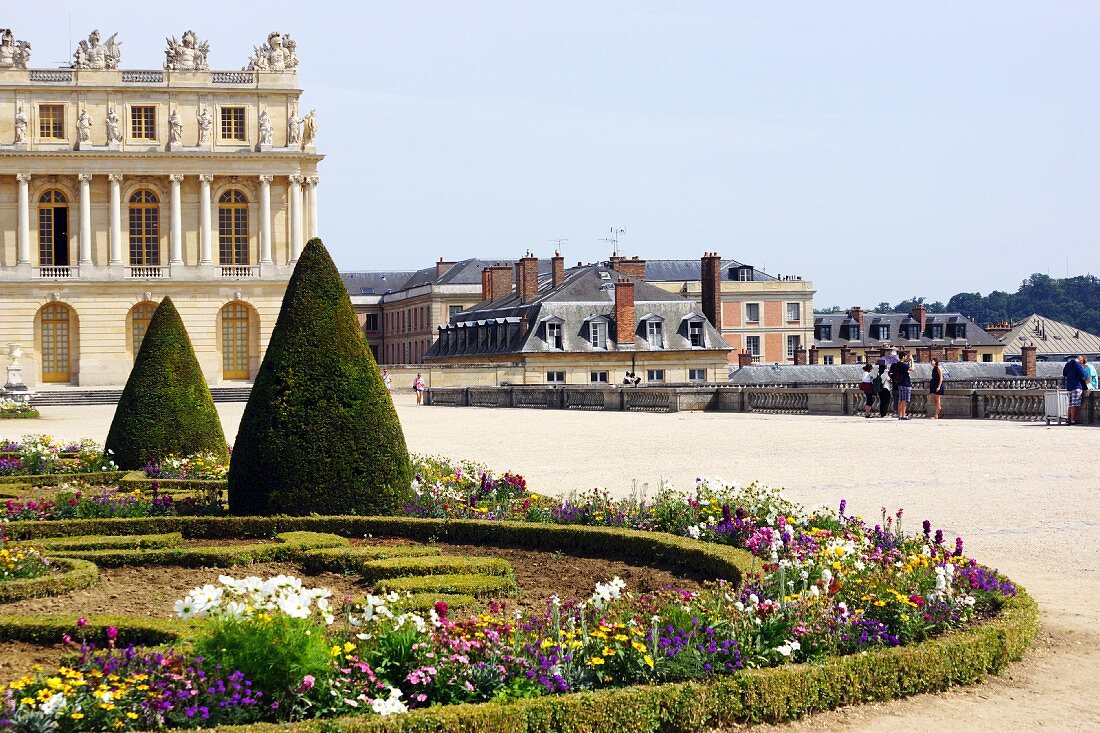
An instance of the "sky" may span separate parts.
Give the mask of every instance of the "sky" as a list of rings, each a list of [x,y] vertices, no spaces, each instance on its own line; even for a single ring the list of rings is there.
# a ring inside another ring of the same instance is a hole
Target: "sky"
[[[34,66],[58,66],[93,28],[120,35],[123,68],[160,68],[166,38],[192,28],[211,44],[211,68],[239,69],[271,30],[289,32],[298,42],[303,109],[318,109],[320,232],[341,270],[417,269],[437,260],[551,255],[557,238],[567,262],[606,260],[611,228],[622,229],[619,251],[644,258],[695,258],[710,250],[778,274],[803,276],[816,286],[815,306],[868,306],[918,295],[941,301],[960,291],[1014,290],[1028,274],[1100,274],[1100,4],[1093,2],[647,2],[484,2],[213,2],[176,4],[78,3],[6,3],[0,21],[34,46]]]

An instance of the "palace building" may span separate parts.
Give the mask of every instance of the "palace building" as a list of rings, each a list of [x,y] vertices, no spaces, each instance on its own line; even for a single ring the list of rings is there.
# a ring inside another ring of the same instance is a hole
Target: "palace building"
[[[243,47],[236,71],[211,71],[209,45],[190,31],[169,40],[162,68],[120,69],[120,45],[112,34],[104,43],[97,31],[79,44],[71,68],[39,69],[29,63],[30,45],[0,28],[0,344],[17,343],[23,347],[24,380],[35,390],[59,386],[115,386],[124,384],[156,304],[166,295],[174,300],[211,386],[254,377],[303,243],[318,233],[316,114],[303,112],[296,83],[297,49],[290,36],[274,32],[247,58]]]

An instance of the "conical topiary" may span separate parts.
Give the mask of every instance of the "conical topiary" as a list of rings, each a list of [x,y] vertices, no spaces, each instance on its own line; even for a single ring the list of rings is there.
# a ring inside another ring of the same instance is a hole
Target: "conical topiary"
[[[209,452],[228,459],[226,441],[214,403],[184,325],[170,298],[165,297],[154,312],[119,402],[105,444],[105,449],[113,452],[112,459],[123,469],[140,469],[153,459],[160,459],[170,454],[183,455]]]
[[[357,514],[380,513],[396,509],[410,495],[412,471],[401,425],[359,325],[344,285],[321,240],[314,238],[304,248],[287,287],[280,312],[242,418],[228,476],[229,507],[233,514]]]

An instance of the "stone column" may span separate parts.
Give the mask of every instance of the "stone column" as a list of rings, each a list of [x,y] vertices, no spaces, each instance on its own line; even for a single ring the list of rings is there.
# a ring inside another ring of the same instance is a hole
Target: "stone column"
[[[212,264],[212,245],[213,237],[211,221],[211,185],[213,178],[213,174],[199,174],[200,188],[199,206],[200,218],[200,264]]]
[[[302,250],[302,202],[301,189],[302,177],[298,175],[291,175],[289,179],[290,230],[291,248],[290,262],[295,263],[298,259]]]
[[[171,196],[170,215],[171,219],[170,250],[171,265],[183,265],[182,250],[182,227],[181,204],[181,191],[180,187],[183,176],[179,174],[169,174],[169,178],[171,185]]]
[[[307,185],[306,194],[308,210],[308,222],[306,240],[307,241],[318,236],[317,188],[319,181],[318,176],[310,176],[306,178]]]
[[[123,256],[121,217],[121,200],[120,183],[122,179],[122,174],[108,174],[110,185],[110,206],[109,253],[109,265],[121,265]]]
[[[260,185],[260,263],[264,265],[273,264],[272,249],[272,227],[270,186],[273,176],[269,175],[259,175]]]
[[[78,176],[80,187],[80,215],[78,256],[80,265],[92,265],[91,244],[91,203],[90,188],[91,174],[81,172]]]
[[[31,249],[30,238],[29,184],[30,175],[21,173],[16,175],[18,182],[18,217],[17,240],[17,264],[30,265],[30,253]]]

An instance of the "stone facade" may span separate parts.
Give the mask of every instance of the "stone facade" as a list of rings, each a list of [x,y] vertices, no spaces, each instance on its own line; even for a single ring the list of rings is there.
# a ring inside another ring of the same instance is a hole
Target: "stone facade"
[[[165,68],[111,69],[110,54],[93,33],[70,69],[0,68],[0,343],[18,342],[24,346],[25,381],[33,387],[122,385],[126,380],[152,306],[167,294],[174,298],[210,384],[251,379],[259,364],[294,263],[306,240],[318,233],[316,117],[301,114],[295,71],[285,48],[264,51],[285,61],[279,71],[210,71],[206,65],[210,46],[188,31],[181,42],[170,41]]]

